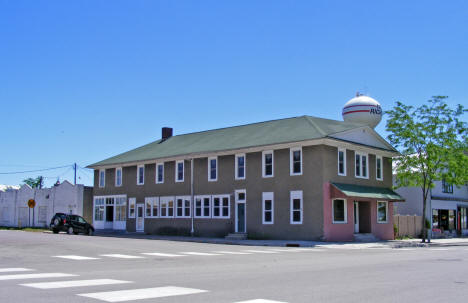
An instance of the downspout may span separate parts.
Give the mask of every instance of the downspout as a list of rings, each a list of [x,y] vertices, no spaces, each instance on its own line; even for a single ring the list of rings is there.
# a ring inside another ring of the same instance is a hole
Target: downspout
[[[194,182],[193,178],[194,172],[194,162],[192,157],[191,159],[191,179],[190,177],[191,187],[191,236],[194,236],[194,202],[195,204],[194,197]]]

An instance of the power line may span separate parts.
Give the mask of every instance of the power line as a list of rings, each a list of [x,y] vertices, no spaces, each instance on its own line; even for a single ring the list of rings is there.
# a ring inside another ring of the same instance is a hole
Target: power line
[[[34,172],[46,171],[58,169],[72,166],[70,165],[67,165],[63,166],[49,168],[41,169],[25,171],[7,172],[0,172],[0,175],[15,174],[29,173]]]

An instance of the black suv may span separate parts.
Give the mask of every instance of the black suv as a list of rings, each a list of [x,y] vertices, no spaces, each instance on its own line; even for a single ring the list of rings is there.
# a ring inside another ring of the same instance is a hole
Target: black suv
[[[88,235],[93,235],[94,231],[94,227],[90,224],[82,217],[78,215],[69,214],[61,213],[56,213],[52,219],[51,218],[50,228],[54,233],[58,233],[63,230],[69,234],[73,234],[84,233]]]

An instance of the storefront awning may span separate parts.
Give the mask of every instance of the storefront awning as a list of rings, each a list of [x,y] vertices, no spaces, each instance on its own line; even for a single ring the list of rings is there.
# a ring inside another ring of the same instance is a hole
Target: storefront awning
[[[377,187],[365,186],[351,184],[335,183],[331,183],[335,187],[345,195],[349,197],[358,197],[376,199],[380,199],[392,201],[405,201],[403,198],[392,190],[388,188]]]

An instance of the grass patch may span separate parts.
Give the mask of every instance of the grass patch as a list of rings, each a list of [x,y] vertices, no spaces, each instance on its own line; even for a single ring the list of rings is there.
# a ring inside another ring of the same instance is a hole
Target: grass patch
[[[410,236],[398,236],[394,238],[396,239],[394,240],[407,240],[416,239]]]
[[[49,229],[42,227],[23,227],[25,228],[12,227],[0,226],[0,230],[15,230],[31,232],[41,232],[49,230]]]

